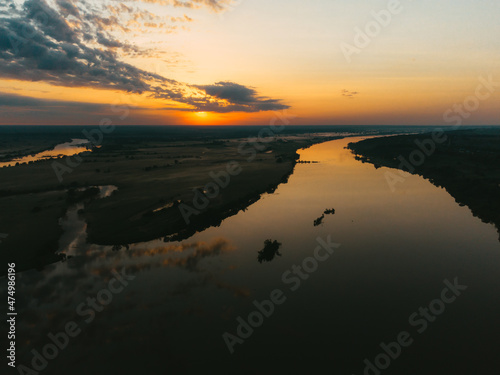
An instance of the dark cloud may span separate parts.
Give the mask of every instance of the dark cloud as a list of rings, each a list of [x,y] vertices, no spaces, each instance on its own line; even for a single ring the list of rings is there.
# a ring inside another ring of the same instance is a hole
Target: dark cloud
[[[110,109],[110,105],[96,103],[74,102],[55,100],[40,99],[36,98],[0,92],[0,107],[19,108],[25,107],[36,108],[44,108],[48,109],[53,108],[71,108],[71,110],[80,109],[82,112],[89,111],[93,112]]]
[[[229,82],[219,82],[213,85],[201,86],[199,87],[202,89],[209,95],[222,99],[230,100],[238,104],[247,104],[252,103],[256,101],[256,92],[252,89],[235,83]]]
[[[0,124],[12,125],[17,124],[27,125],[32,124],[62,125],[73,124],[83,125],[94,124],[99,124],[102,120],[110,121],[114,124],[121,125],[135,125],[139,124],[148,125],[156,125],[160,124],[169,125],[173,125],[178,124],[178,120],[174,114],[153,112],[144,113],[143,108],[129,105],[117,105],[110,103],[99,103],[77,102],[49,99],[42,99],[0,92],[0,112],[2,115],[0,118]]]
[[[139,92],[150,91],[150,83],[155,81],[160,84],[164,84],[172,82],[158,75],[146,72],[118,60],[117,55],[111,47],[124,46],[124,44],[104,35],[99,31],[92,40],[105,48],[95,48],[87,46],[83,41],[88,36],[84,32],[85,26],[80,29],[72,29],[61,15],[48,6],[44,0],[29,0],[24,3],[24,12],[13,18],[0,18],[0,77],[33,81],[46,81],[54,85],[71,86],[86,86]]]
[[[56,2],[62,14],[67,17],[71,15],[75,17],[80,17],[80,13],[78,9],[73,3],[72,1],[64,0],[56,0]]]
[[[51,37],[56,40],[70,43],[74,43],[78,42],[78,38],[76,34],[68,25],[64,18],[52,8],[43,0],[28,0],[24,3],[24,7],[26,20],[31,20],[43,26],[43,31],[45,35]]]
[[[220,112],[239,111],[252,112],[288,109],[289,106],[281,104],[279,100],[258,96],[256,90],[233,82],[219,82],[212,85],[196,86],[202,90],[209,96],[223,100],[213,103],[209,103],[200,109],[213,110]]]
[[[118,90],[137,93],[146,93],[153,97],[170,100],[190,105],[192,110],[224,112],[236,111],[255,112],[290,108],[277,100],[259,96],[255,89],[231,82],[221,82],[210,85],[191,85],[167,78],[138,68],[119,59],[120,54],[142,55],[147,57],[151,53],[114,36],[108,32],[113,29],[128,30],[113,12],[107,13],[97,6],[85,1],[56,0],[57,9],[52,7],[44,0],[28,0],[24,2],[22,10],[12,10],[8,16],[0,15],[0,78],[34,81],[43,81],[55,85],[71,87],[87,87]],[[159,1],[160,4],[187,7],[195,7],[206,6],[216,11],[228,3],[227,1],[205,0],[181,1]],[[119,9],[125,7],[127,14],[132,12],[130,7],[118,5]],[[158,2],[153,0],[142,0],[146,2]],[[105,5],[103,9],[109,9],[109,5]],[[143,17],[144,13],[137,12]]]

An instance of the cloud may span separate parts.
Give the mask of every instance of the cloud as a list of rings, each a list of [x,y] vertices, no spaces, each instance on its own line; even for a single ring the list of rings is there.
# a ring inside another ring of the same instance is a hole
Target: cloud
[[[103,119],[108,119],[114,123],[116,122],[122,125],[135,125],[139,124],[148,125],[156,125],[160,124],[171,125],[180,124],[174,113],[144,112],[144,108],[129,105],[129,104],[123,106],[106,103],[73,102],[63,100],[43,99],[7,93],[0,92],[0,111],[2,115],[0,118],[0,124],[10,125],[17,124],[25,125],[34,124],[60,125],[75,124],[81,125],[96,124],[100,123]],[[129,114],[124,118],[120,117],[125,113]]]
[[[200,109],[208,111],[225,112],[235,111],[254,112],[274,110],[281,110],[290,108],[288,105],[281,104],[279,100],[258,96],[256,90],[233,82],[219,82],[212,85],[196,86],[211,98],[221,99],[211,103],[204,103],[198,104]]]
[[[54,85],[70,87],[86,87],[118,90],[133,93],[146,93],[152,97],[187,104],[192,111],[204,111],[227,112],[236,111],[255,112],[290,108],[279,100],[259,96],[255,89],[231,82],[219,82],[212,85],[194,85],[170,79],[161,75],[143,70],[120,60],[121,55],[143,56],[147,57],[154,55],[155,51],[143,49],[115,36],[113,30],[127,32],[129,25],[117,15],[125,14],[143,21],[151,26],[157,18],[154,14],[114,2],[112,7],[106,0],[101,5],[88,1],[56,0],[54,8],[44,0],[26,0],[21,9],[7,8],[11,10],[8,16],[0,12],[0,78],[30,81],[43,81]],[[142,0],[143,2],[191,8],[207,7],[214,11],[219,11],[232,2],[214,0],[168,1]],[[186,16],[168,20],[168,22],[192,22],[190,18]],[[132,1],[128,2],[137,5],[140,1]],[[3,5],[0,10],[7,7]]]
[[[344,89],[341,91],[342,96],[346,97],[350,99],[354,99],[355,97],[355,96],[359,95],[359,92],[355,91],[351,91]]]
[[[0,19],[0,77],[7,78],[34,81],[46,81],[54,85],[71,86],[87,86],[99,88],[111,88],[120,90],[141,92],[149,90],[150,86],[147,82],[156,81],[165,84],[171,81],[157,75],[146,72],[131,65],[120,61],[112,47],[133,48],[127,44],[118,41],[98,30],[91,30],[87,27],[70,28],[66,20],[43,0],[29,0],[24,3],[24,12],[20,12],[17,17]],[[92,42],[99,46],[91,47],[84,40]],[[96,31],[93,36],[87,32]]]
[[[97,111],[109,109],[110,105],[96,103],[74,102],[55,100],[40,99],[36,98],[0,92],[0,107],[19,108],[27,107],[34,108],[71,108],[73,112],[76,108],[83,112],[90,111]]]
[[[178,7],[190,8],[192,9],[196,8],[200,8],[204,6],[215,12],[219,12],[225,9],[235,3],[235,0],[180,0],[137,0],[141,2],[155,4],[171,6]]]

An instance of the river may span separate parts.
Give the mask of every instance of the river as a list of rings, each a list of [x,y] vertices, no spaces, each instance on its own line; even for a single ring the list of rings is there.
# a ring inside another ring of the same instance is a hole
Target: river
[[[500,308],[496,302],[500,293],[500,246],[495,228],[475,218],[467,207],[460,207],[446,191],[417,176],[410,176],[392,192],[385,178],[386,169],[357,161],[345,146],[357,138],[348,138],[320,144],[299,152],[303,161],[318,161],[310,164],[298,164],[289,181],[242,212],[180,243],[157,241],[133,245],[119,249],[86,244],[66,238],[68,261],[18,275],[17,293],[18,319],[18,363],[31,367],[32,348],[41,353],[50,340],[47,335],[64,331],[68,322],[75,322],[80,332],[46,364],[46,374],[184,374],[188,373],[273,374],[317,373],[344,374],[377,374],[377,370],[364,370],[384,351],[379,344],[395,342],[403,331],[408,333],[405,347],[387,363],[378,358],[384,374],[492,374],[499,366]],[[410,322],[412,314],[433,305],[424,332],[422,323]],[[257,261],[266,239],[280,242],[279,254],[269,251]],[[447,303],[437,303],[450,284],[467,285],[455,294],[448,289]],[[248,322],[249,316],[255,327],[238,328],[242,321]],[[335,209],[335,214],[325,214],[321,223],[313,224],[328,209]],[[255,300],[267,313],[258,313]],[[124,273],[118,278],[113,270]]]
[[[0,162],[0,168],[14,166],[44,160],[53,159],[57,159],[66,156],[71,156],[86,152],[91,151],[91,147],[89,139],[72,139],[71,141],[56,145],[53,149],[40,152],[35,154],[13,159],[13,160],[6,162]]]

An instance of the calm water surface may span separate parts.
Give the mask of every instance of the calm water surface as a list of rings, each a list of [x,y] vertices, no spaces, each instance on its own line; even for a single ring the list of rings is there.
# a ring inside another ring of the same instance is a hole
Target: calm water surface
[[[239,214],[224,221],[220,227],[208,229],[181,243],[152,242],[132,245],[120,250],[84,244],[84,226],[74,228],[78,241],[66,237],[61,246],[72,259],[39,271],[32,271],[19,275],[16,298],[19,313],[18,330],[18,362],[29,366],[35,349],[40,351],[49,341],[46,334],[61,332],[68,321],[74,321],[82,330],[54,360],[49,360],[45,374],[181,374],[190,373],[267,374],[296,373],[363,374],[365,357],[372,361],[381,351],[380,342],[393,342],[401,331],[409,332],[414,341],[382,374],[496,374],[499,365],[500,309],[500,246],[495,228],[473,217],[467,207],[460,207],[447,192],[416,176],[411,176],[392,193],[383,174],[389,170],[356,161],[345,147],[351,138],[321,144],[300,151],[301,159],[321,162],[317,164],[298,164],[288,183]],[[252,301],[268,299],[274,289],[280,289],[286,298],[250,337],[234,347],[232,356],[222,336],[226,332],[236,335],[239,315],[246,320],[255,308]],[[407,320],[412,314],[441,296],[445,278],[469,286],[421,335]],[[314,254],[318,237],[326,240],[328,236],[341,246],[294,290],[281,279],[284,273]],[[113,277],[113,269],[135,276],[91,321],[87,297],[95,298]],[[269,262],[258,263],[258,254],[267,238],[281,242],[280,255]],[[313,225],[326,209],[336,209],[335,215],[326,215],[321,226]]]

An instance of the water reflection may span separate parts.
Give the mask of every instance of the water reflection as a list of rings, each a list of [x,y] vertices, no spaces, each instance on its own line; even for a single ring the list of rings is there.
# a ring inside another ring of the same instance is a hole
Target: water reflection
[[[323,220],[324,220],[326,215],[334,215],[335,213],[335,209],[326,209],[322,215],[318,218],[314,220],[314,225],[315,227],[320,225],[323,224]]]
[[[279,251],[280,248],[282,244],[275,240],[275,242],[269,239],[264,242],[264,249],[258,252],[258,261],[259,263],[266,262],[271,262],[275,257],[276,256],[282,256],[282,255]]]
[[[87,225],[81,214],[84,209],[87,200],[96,199],[103,199],[111,196],[118,188],[113,185],[107,185],[105,186],[98,186],[85,188],[71,189],[67,191],[67,200],[70,205],[65,215],[59,219],[59,224],[63,230],[63,234],[59,240],[59,247],[58,251],[67,255],[74,255],[78,250],[86,247],[87,233]]]
[[[318,218],[314,220],[314,225],[315,227],[320,225],[322,224],[325,217],[324,213],[323,215]]]
[[[22,363],[29,364],[32,356],[30,352],[33,348],[40,350],[47,343],[47,333],[60,331],[66,322],[71,321],[77,322],[81,328],[88,330],[84,335],[91,334],[91,341],[95,340],[95,329],[107,332],[104,340],[111,340],[118,345],[118,340],[137,340],[139,332],[134,333],[130,326],[122,321],[123,314],[127,311],[148,314],[147,310],[162,310],[165,306],[170,314],[181,315],[186,314],[189,308],[185,305],[169,303],[163,307],[161,301],[169,296],[176,298],[183,298],[198,289],[207,289],[211,286],[232,296],[246,298],[250,291],[226,283],[211,272],[208,262],[236,249],[228,240],[223,238],[216,238],[209,242],[198,241],[152,248],[145,248],[133,245],[120,251],[114,251],[101,247],[91,247],[84,253],[70,257],[67,262],[49,266],[43,272],[43,277],[34,271],[24,272],[20,278],[20,286],[23,292],[18,303],[23,307],[23,319],[17,324],[20,349],[18,355]],[[137,276],[146,273],[151,277],[157,270],[168,271],[169,275],[161,284],[152,283],[149,287],[147,278],[139,278],[128,286],[122,294],[114,296],[112,302],[88,328],[77,308],[90,297],[94,297],[115,277],[113,272],[122,270],[124,274]],[[81,347],[78,341],[71,344],[87,353],[91,347]],[[63,364],[72,355],[70,350],[68,358],[61,355]],[[53,365],[48,373],[58,373]],[[83,337],[78,339],[87,342],[88,338]]]
[[[72,141],[61,144],[56,146],[51,150],[47,150],[36,154],[14,159],[10,161],[6,162],[0,162],[0,168],[5,167],[9,167],[17,165],[26,164],[32,162],[54,158],[58,158],[66,156],[71,156],[79,154],[85,152],[90,151],[92,147],[88,139],[72,139]]]

